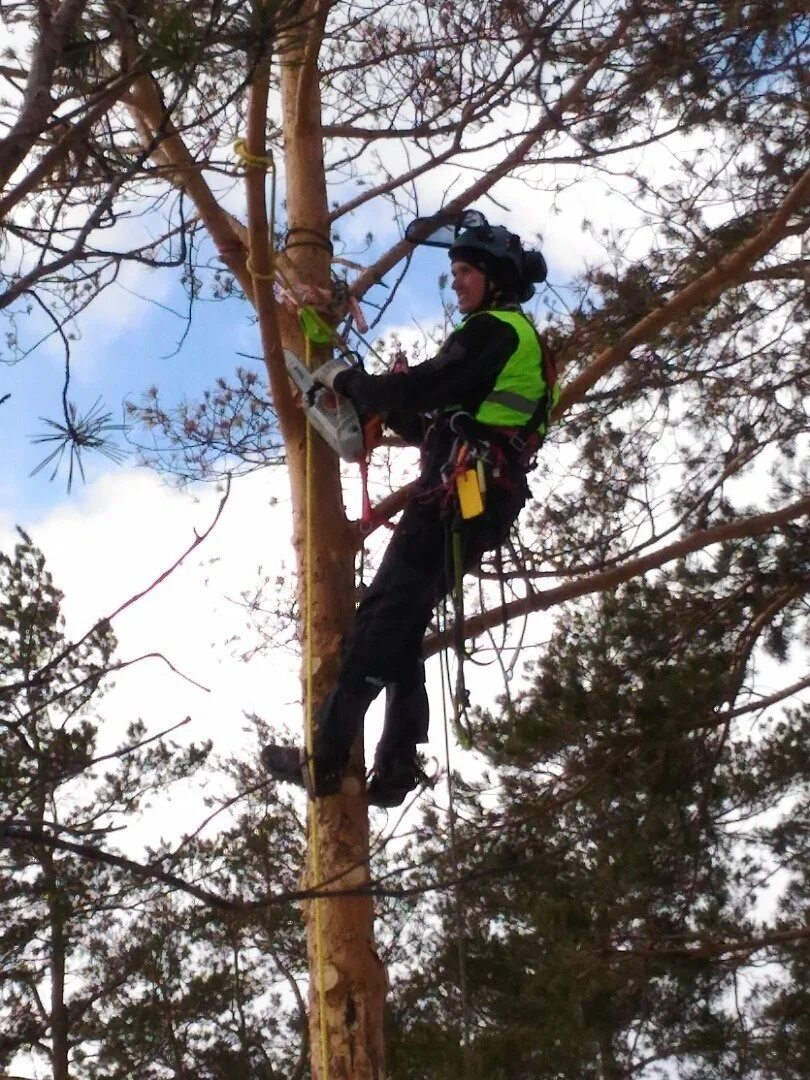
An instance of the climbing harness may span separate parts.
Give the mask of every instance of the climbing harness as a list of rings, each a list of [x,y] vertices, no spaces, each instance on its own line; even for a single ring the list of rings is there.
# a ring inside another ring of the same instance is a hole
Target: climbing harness
[[[460,516],[464,521],[480,516],[484,511],[484,502],[486,490],[486,478],[483,458],[479,457],[468,443],[462,443],[455,454],[448,483],[452,480],[455,488],[455,495]]]

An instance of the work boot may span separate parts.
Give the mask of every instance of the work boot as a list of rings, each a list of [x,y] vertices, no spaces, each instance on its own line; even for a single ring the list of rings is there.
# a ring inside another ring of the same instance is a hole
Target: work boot
[[[409,792],[421,785],[427,785],[429,781],[415,752],[383,758],[376,761],[368,781],[367,794],[369,804],[385,808],[392,808],[402,804]]]
[[[343,768],[326,767],[315,758],[313,770],[309,766],[306,751],[298,747],[274,744],[269,744],[263,748],[260,755],[263,766],[271,778],[277,781],[291,783],[306,790],[312,799],[336,795],[341,791]]]

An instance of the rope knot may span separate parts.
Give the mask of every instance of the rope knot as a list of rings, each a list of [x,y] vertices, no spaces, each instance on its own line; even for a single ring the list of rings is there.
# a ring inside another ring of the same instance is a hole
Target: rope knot
[[[248,148],[247,142],[243,137],[234,141],[233,146],[233,151],[242,163],[247,167],[261,168],[265,171],[274,171],[275,166],[272,152],[265,156],[261,155],[254,155]]]

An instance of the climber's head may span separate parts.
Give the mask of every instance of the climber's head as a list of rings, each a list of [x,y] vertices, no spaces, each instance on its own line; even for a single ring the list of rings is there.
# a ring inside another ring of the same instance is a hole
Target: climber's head
[[[482,260],[469,261],[463,258],[454,258],[451,264],[451,287],[456,294],[459,312],[466,315],[488,306],[487,300],[494,287],[489,268],[484,265]]]
[[[501,226],[491,226],[478,211],[467,211],[460,217],[454,241],[449,248],[454,288],[459,298],[459,308],[464,314],[497,304],[514,304],[528,301],[534,294],[533,282],[542,282],[546,276],[546,264],[540,252],[524,250],[520,237]]]

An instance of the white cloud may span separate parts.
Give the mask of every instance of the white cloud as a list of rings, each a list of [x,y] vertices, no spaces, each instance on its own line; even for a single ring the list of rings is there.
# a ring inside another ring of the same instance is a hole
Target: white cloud
[[[289,579],[294,569],[285,471],[278,468],[238,480],[218,527],[176,572],[113,621],[122,660],[158,651],[189,678],[208,687],[208,693],[177,676],[159,661],[149,659],[117,674],[114,687],[99,705],[106,722],[100,737],[106,750],[117,741],[127,723],[141,716],[152,732],[192,716],[184,736],[196,740],[212,738],[218,752],[253,752],[243,732],[244,713],[254,711],[280,729],[301,730],[299,663],[293,652],[280,646],[243,661],[238,654],[254,640],[245,610],[232,601],[255,586],[258,566],[273,582],[279,573]],[[168,487],[147,470],[121,469],[106,473],[25,528],[45,554],[56,584],[65,594],[63,605],[69,634],[77,636],[158,578],[213,518],[219,496],[210,488],[193,495]],[[427,665],[433,713],[429,754],[444,762],[440,671],[436,658]],[[475,704],[487,704],[500,690],[491,670],[470,669]],[[383,699],[372,707],[365,736],[369,761],[381,728]],[[351,515],[360,509],[356,475],[350,469],[345,481],[345,496]],[[0,544],[8,551],[14,538],[8,522],[0,522]],[[381,530],[373,539],[372,548],[377,555],[389,538]],[[240,643],[227,644],[235,635],[243,635]],[[196,807],[198,798],[189,791],[188,798]]]
[[[115,619],[113,627],[119,642],[119,657],[126,659],[158,651],[187,676],[210,689],[209,694],[171,673],[163,663],[150,659],[119,673],[101,708],[117,737],[124,723],[141,715],[152,728],[169,725],[191,714],[190,738],[213,738],[222,749],[233,749],[239,742],[243,711],[253,711],[294,724],[297,718],[297,664],[286,654],[255,659],[249,664],[237,658],[238,648],[225,643],[246,630],[245,610],[231,600],[254,585],[259,564],[273,577],[292,556],[288,529],[282,528],[284,474],[269,470],[237,482],[222,519],[208,540],[198,547],[169,578]],[[148,471],[123,469],[105,474],[26,529],[44,552],[57,586],[65,593],[64,608],[69,634],[78,635],[157,579],[213,518],[218,497],[210,488],[195,497],[169,487]]]

